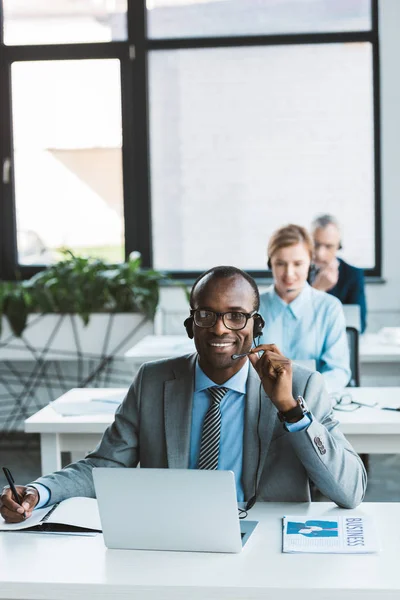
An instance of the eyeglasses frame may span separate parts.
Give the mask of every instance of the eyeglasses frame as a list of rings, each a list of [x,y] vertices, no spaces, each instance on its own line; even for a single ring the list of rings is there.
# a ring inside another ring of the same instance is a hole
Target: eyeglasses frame
[[[212,328],[216,323],[218,318],[221,318],[224,325],[228,330],[233,331],[239,331],[243,330],[246,326],[250,318],[254,317],[257,313],[257,310],[252,311],[251,313],[247,313],[240,311],[236,311],[232,310],[223,312],[218,312],[207,309],[201,309],[191,309],[190,314],[196,326],[200,328]],[[238,328],[232,328],[227,326],[225,322],[224,316],[230,313],[239,313],[246,317],[246,321],[242,327]],[[206,326],[196,323],[195,316],[196,311],[200,311],[201,310],[206,310],[206,311],[214,314],[215,318],[214,322],[210,325]]]

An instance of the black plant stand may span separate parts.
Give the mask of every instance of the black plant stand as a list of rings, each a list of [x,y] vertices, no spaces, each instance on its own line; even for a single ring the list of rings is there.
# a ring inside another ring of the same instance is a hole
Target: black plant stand
[[[11,350],[15,358],[15,352],[22,352],[21,356],[28,357],[22,360],[6,359],[0,360],[0,431],[3,436],[11,432],[23,430],[24,420],[73,387],[127,387],[132,381],[133,373],[122,356],[118,354],[140,331],[149,321],[145,316],[115,344],[110,343],[114,320],[114,314],[108,314],[102,346],[98,354],[82,351],[82,345],[76,320],[78,315],[60,315],[42,348],[33,347],[24,335],[18,339],[11,335],[0,342],[0,351]],[[54,340],[60,328],[67,319],[72,329],[75,349],[64,350],[54,346]],[[38,315],[28,326],[37,325],[42,316]]]

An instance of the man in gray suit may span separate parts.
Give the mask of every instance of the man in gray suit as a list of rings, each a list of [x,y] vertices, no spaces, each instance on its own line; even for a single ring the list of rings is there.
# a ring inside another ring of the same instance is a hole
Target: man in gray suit
[[[72,496],[95,496],[92,467],[135,467],[139,464],[145,468],[208,468],[231,469],[235,473],[238,500],[252,505],[255,501],[310,501],[310,480],[324,494],[340,506],[352,508],[362,501],[366,486],[366,474],[361,461],[338,428],[321,375],[292,364],[273,344],[257,346],[251,350],[253,340],[261,333],[263,322],[258,314],[259,292],[254,280],[244,272],[233,267],[215,267],[199,277],[192,288],[190,317],[185,321],[186,333],[195,340],[197,354],[147,363],[141,367],[127,395],[96,449],[85,458],[55,473],[42,477],[27,486],[16,486],[23,501],[22,507],[13,501],[9,488],[4,488],[0,503],[0,512],[7,521],[19,521],[30,516],[34,507],[57,502]],[[213,400],[209,388],[217,389],[218,401]],[[205,432],[211,422],[212,432]],[[210,444],[215,446],[210,458]]]

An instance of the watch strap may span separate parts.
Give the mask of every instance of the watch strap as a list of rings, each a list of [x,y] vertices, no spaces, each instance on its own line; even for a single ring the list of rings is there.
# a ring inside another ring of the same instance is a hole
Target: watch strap
[[[308,408],[305,404],[304,400],[300,395],[297,399],[297,405],[291,409],[285,412],[279,411],[278,416],[281,422],[290,422],[294,419],[301,419],[308,412]]]

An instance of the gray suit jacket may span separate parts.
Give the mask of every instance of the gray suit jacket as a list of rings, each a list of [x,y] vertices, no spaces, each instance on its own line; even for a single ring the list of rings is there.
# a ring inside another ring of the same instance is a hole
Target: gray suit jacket
[[[293,395],[304,397],[314,417],[307,430],[291,433],[286,431],[277,417],[277,410],[263,390],[258,375],[250,364],[246,393],[242,482],[246,501],[257,492],[257,499],[264,501],[310,501],[309,480],[313,481],[321,492],[339,505],[345,507],[354,507],[362,501],[366,486],[366,474],[360,459],[338,428],[338,423],[333,417],[330,401],[320,374],[293,364]],[[178,358],[146,363],[140,369],[123,402],[116,413],[114,422],[107,428],[97,448],[85,458],[53,474],[42,477],[36,481],[50,488],[52,503],[73,496],[95,496],[91,470],[96,466],[119,467],[136,467],[138,463],[145,468],[188,468],[196,353]]]

